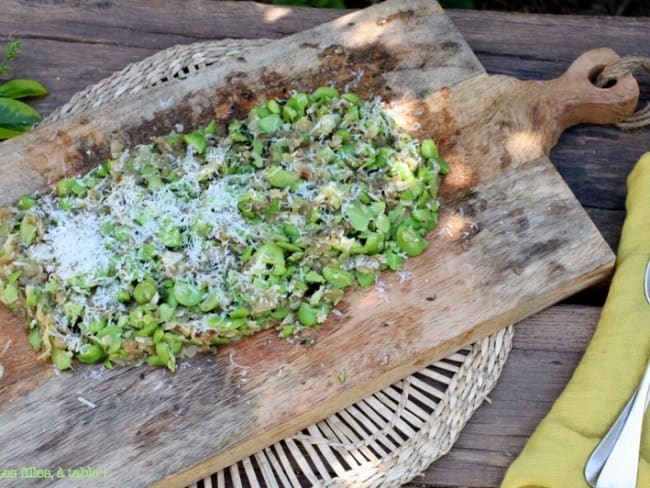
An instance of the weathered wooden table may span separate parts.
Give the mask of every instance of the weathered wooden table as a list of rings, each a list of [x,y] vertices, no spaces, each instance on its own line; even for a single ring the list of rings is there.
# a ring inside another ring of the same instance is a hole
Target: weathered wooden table
[[[52,95],[33,103],[45,116],[67,101],[74,93],[135,61],[173,45],[220,38],[278,38],[341,16],[342,11],[274,7],[246,2],[219,2],[207,0],[153,0],[141,3],[124,0],[101,0],[85,2],[74,0],[3,0],[0,21],[0,41],[3,45],[12,38],[24,40],[23,48],[14,65],[16,77],[36,78],[47,86]],[[498,385],[467,426],[452,451],[412,482],[414,486],[465,487],[498,486],[506,469],[567,382],[590,339],[607,292],[607,283],[602,283],[516,325],[515,343]],[[548,79],[560,75],[577,56],[593,47],[611,47],[621,55],[650,56],[650,19],[535,15],[472,11],[451,11],[447,12],[489,73],[503,73],[523,79]],[[580,126],[565,132],[550,156],[611,247],[616,249],[624,216],[625,179],[636,159],[650,148],[649,130],[627,133],[614,128]],[[639,77],[643,103],[648,101],[650,86],[646,77]]]

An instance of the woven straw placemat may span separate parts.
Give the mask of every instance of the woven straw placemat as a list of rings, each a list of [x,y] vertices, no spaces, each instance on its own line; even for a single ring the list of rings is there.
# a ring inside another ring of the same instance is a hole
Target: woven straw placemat
[[[513,330],[510,326],[421,370],[416,373],[300,432],[193,485],[199,487],[315,486],[330,487],[383,487],[398,486],[410,480],[450,450],[465,424],[494,387],[511,348]],[[160,84],[179,83],[227,56],[235,56],[244,50],[265,45],[268,39],[211,41],[172,47],[131,65],[72,97],[70,101],[47,117],[45,124],[111,101],[123,95],[135,93]]]

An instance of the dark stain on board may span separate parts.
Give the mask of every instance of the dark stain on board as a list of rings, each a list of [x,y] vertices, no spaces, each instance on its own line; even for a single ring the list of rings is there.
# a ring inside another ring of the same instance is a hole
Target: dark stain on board
[[[522,250],[522,255],[529,258],[533,257],[539,259],[537,258],[546,257],[552,255],[558,252],[558,250],[565,242],[560,239],[550,239],[545,241],[540,241],[533,243]]]
[[[555,238],[547,240],[535,242],[525,246],[518,247],[516,255],[509,255],[502,261],[502,265],[496,268],[497,273],[507,273],[512,272],[518,275],[522,275],[529,263],[534,262],[538,262],[542,259],[555,254],[559,252],[559,250],[567,241]],[[549,272],[558,272],[558,266],[552,266]],[[563,265],[558,263],[559,267]]]
[[[148,142],[153,137],[171,133],[180,124],[185,132],[207,125],[213,118],[223,125],[232,120],[245,117],[252,107],[265,98],[287,98],[293,90],[310,92],[320,86],[333,85],[340,90],[347,88],[364,98],[379,96],[385,99],[390,98],[391,90],[384,80],[383,73],[393,71],[399,64],[401,55],[391,52],[378,42],[356,49],[349,49],[337,44],[326,47],[318,55],[321,64],[317,70],[311,70],[290,78],[267,68],[253,75],[237,71],[226,77],[225,83],[209,92],[203,90],[187,96],[172,108],[156,112],[153,118],[138,125],[112,135],[128,148]],[[103,162],[101,158],[91,158],[93,167]],[[106,157],[107,153],[94,148],[93,152]]]
[[[530,222],[527,216],[525,211],[521,208],[515,208],[507,218],[512,221],[515,233],[519,235],[524,234],[530,227]]]

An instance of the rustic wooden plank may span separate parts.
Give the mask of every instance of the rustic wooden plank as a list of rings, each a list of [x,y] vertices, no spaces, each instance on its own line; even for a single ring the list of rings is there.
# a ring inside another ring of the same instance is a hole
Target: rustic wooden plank
[[[423,475],[416,478],[407,487],[414,488],[418,486],[455,487],[463,486],[481,488],[499,486],[506,469],[518,454],[535,427],[545,415],[570,378],[588,343],[598,322],[600,311],[598,307],[568,305],[552,307],[517,324],[510,356],[496,387],[489,396],[490,401],[480,407],[466,426],[454,447],[445,457],[432,464]]]
[[[625,216],[625,212],[623,209],[619,210],[613,210],[594,207],[586,207],[586,210],[592,220],[603,236],[606,241],[613,250],[616,251],[620,240],[620,232]]]
[[[12,64],[14,77],[19,78],[28,78],[35,79],[43,83],[50,93],[49,96],[28,100],[44,117],[53,111],[67,102],[74,94],[122,69],[132,62],[138,61],[154,54],[157,50],[134,46],[126,46],[118,44],[88,44],[47,39],[23,38],[23,45],[17,58]],[[5,46],[7,38],[0,34],[0,45]]]
[[[509,74],[519,73],[521,78],[546,79],[559,75],[558,64],[570,62],[575,53],[605,46],[612,48],[622,55],[644,55],[647,47],[642,44],[646,38],[648,18],[589,16],[529,14],[462,10],[448,10],[447,13],[479,56],[486,55],[484,66],[488,71],[505,70],[514,70]],[[510,63],[504,63],[497,60],[508,57]],[[531,69],[530,77],[522,75],[527,69]]]
[[[551,155],[560,173],[569,182],[573,191],[585,207],[618,210],[623,210],[627,192],[626,181],[627,176],[642,154],[650,149],[650,144],[647,143],[647,131],[639,131],[626,133],[614,128],[602,127],[581,127],[564,134],[565,144],[553,151]]]
[[[218,2],[202,0],[131,2],[127,0],[101,0],[86,2],[74,0],[3,0],[3,15],[0,21],[0,32],[16,38],[33,39],[44,38],[79,43],[135,46],[158,50],[173,44],[183,44],[196,41],[223,38],[277,38],[328,22],[348,12],[340,10],[279,7],[253,2]]]
[[[585,207],[586,211],[612,250],[617,250],[620,239],[620,233],[625,216],[625,210],[613,210],[590,207]],[[573,304],[597,306],[602,306],[606,298],[609,288],[611,276],[593,285],[562,301],[563,304]]]

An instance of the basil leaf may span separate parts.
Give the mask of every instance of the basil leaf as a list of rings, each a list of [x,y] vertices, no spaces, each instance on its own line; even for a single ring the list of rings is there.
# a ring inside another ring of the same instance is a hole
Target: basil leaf
[[[37,111],[25,103],[9,98],[0,97],[0,127],[14,131],[24,131],[29,129],[35,124],[43,119]]]
[[[16,130],[7,129],[1,126],[0,127],[0,141],[2,140],[9,139],[18,135],[19,135],[27,130],[28,129],[18,131]]]
[[[0,97],[4,97],[14,99],[28,97],[48,95],[49,93],[45,87],[40,83],[34,80],[24,79],[15,79],[0,85]]]

